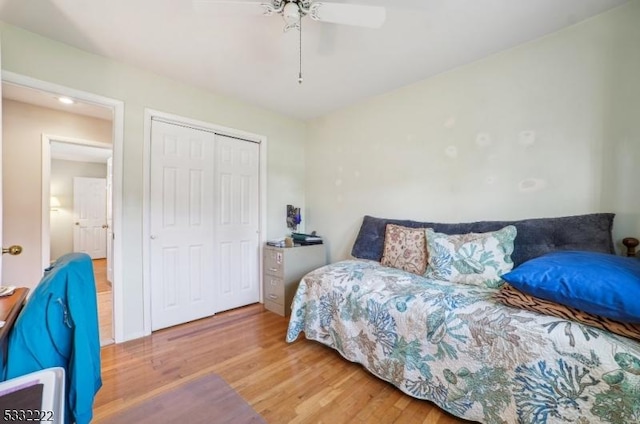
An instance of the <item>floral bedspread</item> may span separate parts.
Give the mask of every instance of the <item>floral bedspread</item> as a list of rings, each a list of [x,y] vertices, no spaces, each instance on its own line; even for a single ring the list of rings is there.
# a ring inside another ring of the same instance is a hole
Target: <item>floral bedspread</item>
[[[294,299],[287,337],[287,342],[294,342],[303,331],[306,337],[336,349],[347,359],[361,364],[373,374],[389,382],[413,397],[429,400],[458,417],[485,423],[640,423],[640,343],[588,326],[502,305],[491,299],[495,290],[431,280],[370,261],[350,260],[329,265],[312,272],[303,278]]]

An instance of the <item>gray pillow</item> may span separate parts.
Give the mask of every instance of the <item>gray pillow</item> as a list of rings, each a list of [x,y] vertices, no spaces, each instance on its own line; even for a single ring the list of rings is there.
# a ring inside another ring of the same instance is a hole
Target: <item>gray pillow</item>
[[[514,267],[528,260],[542,255],[549,252],[560,250],[582,250],[609,253],[614,253],[614,247],[611,233],[615,213],[596,213],[592,214],[562,217],[529,219],[516,221],[484,221],[468,223],[438,223],[378,218],[370,216],[365,216],[351,253],[356,258],[380,261],[383,252],[386,223],[390,223],[413,228],[431,228],[436,232],[448,234],[482,233],[492,231],[496,231],[508,225],[514,225],[517,229],[517,234],[514,251],[511,257],[514,263]]]

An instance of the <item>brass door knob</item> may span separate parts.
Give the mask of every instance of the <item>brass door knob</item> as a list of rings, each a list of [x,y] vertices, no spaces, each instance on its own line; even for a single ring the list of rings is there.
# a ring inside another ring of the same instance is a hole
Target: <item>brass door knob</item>
[[[2,248],[2,254],[6,254],[7,253],[11,255],[19,255],[22,251],[23,250],[22,246],[17,245],[13,245],[8,248]]]

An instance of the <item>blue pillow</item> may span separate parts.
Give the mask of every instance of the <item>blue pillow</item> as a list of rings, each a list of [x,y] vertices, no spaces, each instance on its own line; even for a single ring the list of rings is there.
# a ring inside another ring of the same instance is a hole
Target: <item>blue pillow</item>
[[[501,277],[506,281],[521,291],[537,297],[622,322],[640,323],[640,260],[636,259],[601,253],[577,251],[560,251],[547,254],[527,261]]]

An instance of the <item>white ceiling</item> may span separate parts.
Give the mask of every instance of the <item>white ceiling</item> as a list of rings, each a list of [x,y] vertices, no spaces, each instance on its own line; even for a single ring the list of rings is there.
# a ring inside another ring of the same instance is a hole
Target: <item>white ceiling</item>
[[[24,103],[33,104],[47,108],[59,110],[70,113],[78,114],[106,120],[112,120],[112,110],[106,107],[78,101],[72,104],[64,104],[59,101],[57,95],[31,88],[7,83],[2,83],[2,97]]]
[[[228,4],[196,11],[191,0],[0,0],[0,20],[87,51],[123,62],[300,119],[314,118],[361,100],[426,78],[555,31],[627,2],[621,0],[332,0],[341,3],[378,5],[387,7],[387,20],[381,29],[370,29],[303,20],[303,85],[297,84],[298,62],[298,31],[282,32],[283,22],[280,16],[262,17],[260,7]]]

